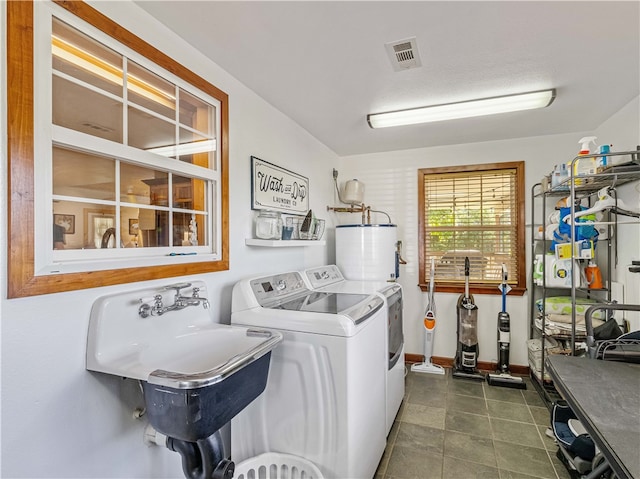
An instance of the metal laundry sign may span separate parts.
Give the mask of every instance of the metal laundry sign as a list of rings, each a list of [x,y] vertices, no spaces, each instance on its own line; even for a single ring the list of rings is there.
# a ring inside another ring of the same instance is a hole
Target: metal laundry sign
[[[266,209],[286,213],[304,215],[309,209],[308,193],[309,189],[309,179],[273,164],[264,161],[251,155],[252,185],[252,209],[261,210]]]

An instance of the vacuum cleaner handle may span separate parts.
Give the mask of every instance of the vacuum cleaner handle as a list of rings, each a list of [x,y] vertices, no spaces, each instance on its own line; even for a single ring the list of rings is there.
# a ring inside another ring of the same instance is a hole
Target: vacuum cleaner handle
[[[503,279],[501,287],[502,299],[502,312],[506,314],[506,296],[508,292],[508,276],[507,269],[505,263],[502,263],[502,279]]]
[[[436,314],[435,305],[434,293],[435,275],[435,259],[431,257],[430,268],[430,278],[429,291],[428,300],[427,311],[432,311],[435,316],[435,312]]]
[[[470,262],[468,257],[465,257],[465,288],[464,297],[467,302],[470,298],[469,287],[470,265]]]

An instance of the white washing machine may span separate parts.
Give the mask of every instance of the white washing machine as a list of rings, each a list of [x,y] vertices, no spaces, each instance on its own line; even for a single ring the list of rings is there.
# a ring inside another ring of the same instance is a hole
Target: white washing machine
[[[397,283],[382,281],[364,281],[346,280],[337,265],[329,265],[312,268],[304,271],[304,277],[311,289],[328,292],[360,294],[379,294],[385,302],[386,320],[385,355],[387,359],[385,370],[386,417],[386,433],[389,434],[404,397],[405,389],[404,337],[403,332],[403,306],[402,287]]]
[[[326,478],[370,479],[374,475],[386,445],[385,420],[385,388],[383,371],[386,366],[385,349],[378,346],[384,342],[386,313],[383,299],[378,295],[311,291],[298,271],[240,281],[233,288],[231,323],[266,327],[283,333],[283,342],[272,354],[269,377],[265,391],[231,421],[231,456],[236,463],[265,452],[277,452],[298,455],[315,463]]]

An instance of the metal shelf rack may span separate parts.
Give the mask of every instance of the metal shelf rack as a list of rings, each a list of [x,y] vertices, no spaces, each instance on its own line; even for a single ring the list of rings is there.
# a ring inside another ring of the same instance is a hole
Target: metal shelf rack
[[[550,249],[551,241],[546,239],[547,215],[551,205],[546,201],[550,198],[567,197],[570,208],[570,225],[575,224],[576,205],[584,200],[590,202],[603,187],[614,188],[640,179],[640,149],[637,151],[615,152],[587,156],[592,157],[607,156],[609,160],[616,157],[618,165],[589,176],[574,176],[574,165],[585,156],[575,157],[568,166],[569,178],[552,188],[543,188],[543,183],[536,183],[531,190],[531,220],[530,327],[530,339],[539,338],[541,342],[541,366],[538,374],[530,360],[530,374],[532,382],[549,408],[559,397],[550,379],[545,379],[546,344],[549,337],[566,342],[569,346],[564,350],[564,354],[577,355],[576,343],[584,340],[586,336],[576,332],[576,298],[592,298],[602,302],[611,302],[611,287],[612,250],[615,246],[617,223],[611,221],[611,213],[607,214],[608,232],[607,239],[598,242],[602,269],[608,286],[600,289],[586,289],[577,284],[572,271],[570,288],[549,287],[547,283],[546,262],[544,256]],[[572,311],[571,316],[571,333],[563,335],[546,334],[546,310],[545,299],[559,291],[571,294]],[[534,266],[536,255],[542,253],[542,284],[536,286]],[[571,234],[571,262],[572,268],[576,266],[575,247],[575,235]],[[542,238],[536,237],[538,226],[541,226]],[[536,316],[541,318],[541,329],[535,323]],[[542,302],[539,312],[536,303],[540,298]],[[602,257],[602,249],[606,247],[606,257]]]

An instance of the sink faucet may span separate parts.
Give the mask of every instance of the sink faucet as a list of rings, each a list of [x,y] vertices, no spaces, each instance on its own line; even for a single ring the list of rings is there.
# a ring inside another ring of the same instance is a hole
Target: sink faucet
[[[209,303],[207,299],[199,296],[199,292],[200,288],[194,286],[191,297],[180,295],[179,289],[176,290],[176,294],[174,302],[175,309],[182,309],[188,306],[194,306],[202,304],[203,308],[208,310],[209,306]]]
[[[199,296],[200,288],[194,287],[191,296],[183,296],[180,291],[185,288],[190,287],[192,283],[180,283],[167,286],[163,290],[175,290],[174,304],[166,306],[163,303],[163,298],[161,294],[158,294],[153,297],[153,306],[150,306],[145,299],[140,299],[141,304],[139,308],[138,312],[141,317],[145,318],[151,315],[160,316],[169,311],[181,310],[187,307],[192,306],[202,305],[204,309],[209,309],[209,303],[207,299]]]

